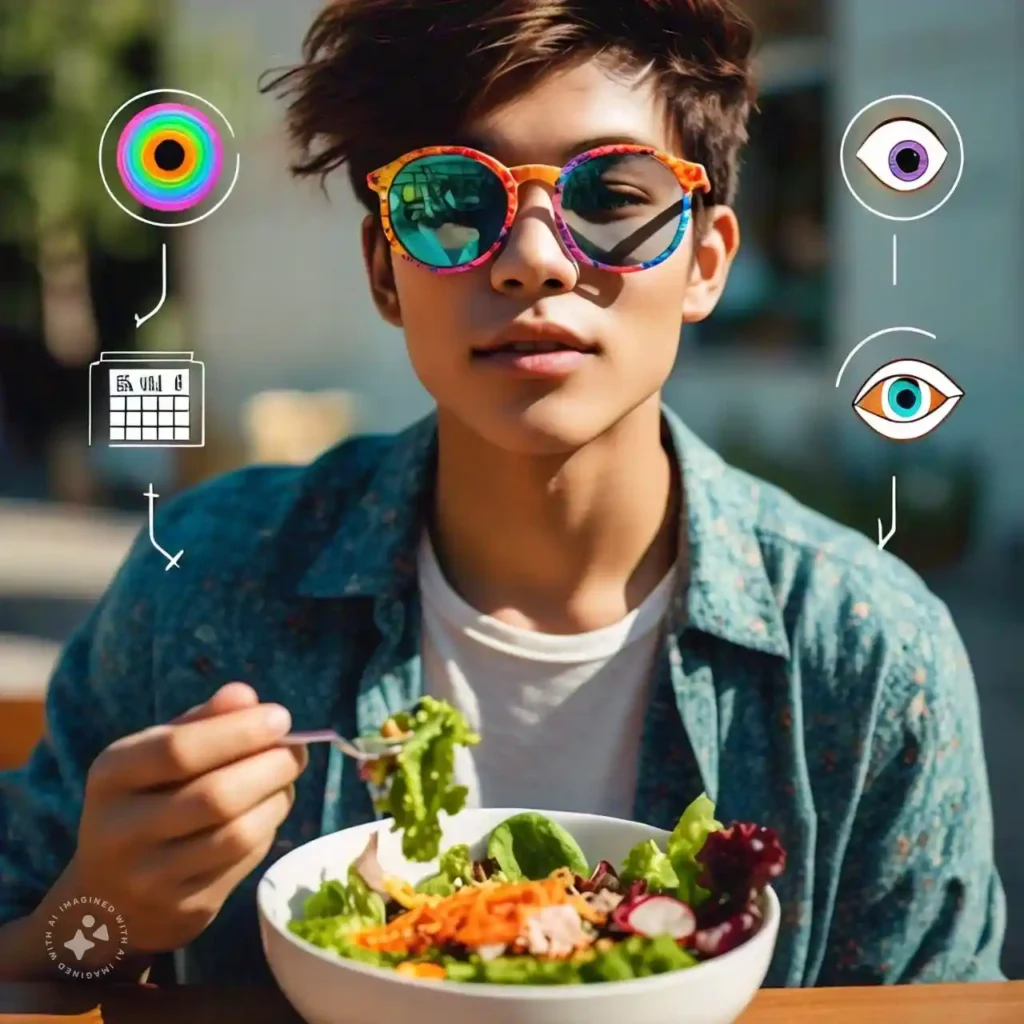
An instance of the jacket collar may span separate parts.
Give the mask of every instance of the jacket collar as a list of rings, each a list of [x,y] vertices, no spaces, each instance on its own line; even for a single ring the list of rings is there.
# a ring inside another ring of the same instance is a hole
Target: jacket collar
[[[681,469],[685,495],[683,519],[680,528],[688,556],[674,607],[675,631],[692,628],[746,648],[788,658],[790,651],[781,611],[766,568],[757,528],[762,484],[731,467],[694,435],[670,409],[662,407],[665,434]],[[432,413],[392,439],[367,487],[302,578],[299,593],[309,597],[398,596],[415,581],[416,550],[433,482],[437,437],[436,416]]]
[[[316,557],[300,581],[299,594],[311,597],[385,596],[399,592],[415,577],[416,549],[433,483],[436,449],[436,416],[431,414],[406,429],[391,440],[365,491],[342,518],[336,531]]]

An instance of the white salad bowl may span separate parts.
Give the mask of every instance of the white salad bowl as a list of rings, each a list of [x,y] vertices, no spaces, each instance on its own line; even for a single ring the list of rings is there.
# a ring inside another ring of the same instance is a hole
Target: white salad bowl
[[[287,999],[309,1024],[587,1024],[734,1024],[764,981],[774,950],[780,919],[779,901],[770,887],[764,891],[762,927],[738,948],[691,968],[635,980],[572,985],[524,986],[434,981],[404,977],[391,970],[365,965],[309,944],[288,930],[289,919],[301,917],[305,899],[326,879],[345,879],[348,867],[364,849],[372,832],[379,832],[378,858],[384,871],[415,883],[437,870],[437,865],[408,863],[401,853],[401,834],[390,832],[391,821],[375,822],[323,836],[286,854],[268,870],[258,885],[257,901],[263,947],[272,973]],[[643,824],[589,814],[544,811],[545,816],[562,826],[577,840],[592,867],[602,858],[618,866],[633,845],[653,838],[663,845],[669,833]],[[442,850],[459,843],[468,843],[475,856],[482,857],[488,835],[497,825],[521,810],[513,809],[464,810],[452,818],[442,817]]]

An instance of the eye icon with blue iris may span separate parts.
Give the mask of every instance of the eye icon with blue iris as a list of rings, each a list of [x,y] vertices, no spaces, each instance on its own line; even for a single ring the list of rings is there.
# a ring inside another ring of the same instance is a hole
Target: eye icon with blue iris
[[[865,382],[853,402],[854,411],[872,430],[894,441],[915,440],[933,431],[946,419],[964,396],[964,392],[942,371],[926,362],[910,359],[900,359],[881,367]]]
[[[883,123],[873,130],[855,155],[883,185],[898,192],[912,192],[923,188],[932,182],[940,171],[948,156],[947,150],[932,130],[921,122],[904,118]]]

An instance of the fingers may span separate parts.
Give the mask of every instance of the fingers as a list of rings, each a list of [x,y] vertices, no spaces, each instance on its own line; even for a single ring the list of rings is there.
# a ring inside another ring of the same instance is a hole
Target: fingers
[[[205,702],[195,706],[173,720],[172,724],[183,724],[220,714],[252,707],[259,703],[259,698],[254,689],[246,683],[232,682],[223,686]]]
[[[304,748],[274,747],[268,750],[215,770],[189,782],[172,792],[145,794],[140,799],[139,829],[147,839],[167,840],[188,836],[221,826],[242,817],[273,794],[292,784],[309,762]]]
[[[90,785],[97,791],[137,792],[182,783],[270,748],[291,728],[291,718],[286,708],[268,703],[179,724],[157,726],[117,741],[100,755],[90,772]]]
[[[271,847],[278,828],[286,818],[293,804],[294,790],[290,785],[274,792],[240,816],[206,831],[164,844],[156,848],[147,861],[145,885],[171,885],[184,891],[202,891],[212,886],[232,888],[265,858]]]

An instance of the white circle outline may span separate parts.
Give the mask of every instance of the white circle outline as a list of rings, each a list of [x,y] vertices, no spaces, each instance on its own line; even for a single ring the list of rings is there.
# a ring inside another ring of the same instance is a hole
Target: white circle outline
[[[836,379],[835,388],[839,387],[844,373],[848,365],[859,350],[872,341],[880,337],[895,333],[904,332],[911,333],[937,340],[937,335],[924,329],[912,326],[898,326],[887,328],[877,331],[860,341],[848,354],[841,366]]]
[[[840,168],[843,179],[852,196],[863,208],[885,220],[896,222],[909,222],[919,220],[937,211],[951,198],[959,184],[964,172],[965,160],[965,150],[962,136],[952,117],[940,105],[922,97],[910,94],[893,94],[868,103],[858,111],[850,121],[842,137],[839,148]],[[934,207],[912,216],[898,216],[887,214],[875,209],[860,197],[854,189],[847,173],[843,156],[845,145],[854,125],[862,115],[875,106],[893,100],[909,100],[922,103],[933,108],[946,118],[954,131],[960,148],[960,163],[956,178],[946,195]]]
[[[122,111],[131,104],[145,97],[162,93],[172,93],[189,97],[207,105],[223,120],[233,139],[235,134],[229,121],[213,103],[201,96],[181,89],[163,88],[148,90],[132,97],[123,103],[110,118],[104,128],[100,138],[98,152],[98,162],[101,180],[106,192],[119,208],[137,221],[154,227],[174,228],[192,225],[200,222],[216,211],[230,196],[237,182],[240,171],[240,154],[236,154],[236,164],[234,176],[225,194],[215,206],[200,216],[188,221],[176,223],[170,223],[152,220],[142,216],[127,208],[114,194],[106,179],[103,164],[103,143],[111,125]]]

